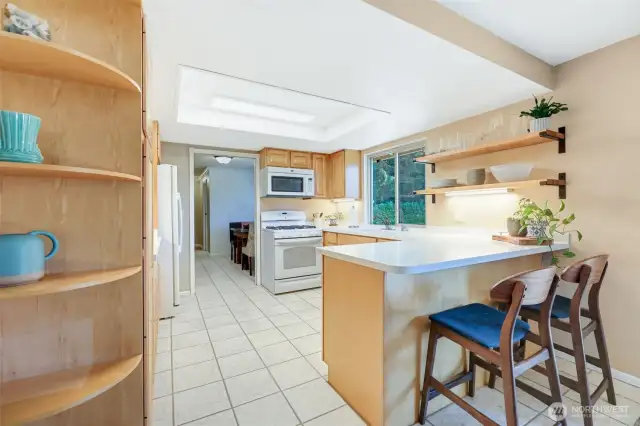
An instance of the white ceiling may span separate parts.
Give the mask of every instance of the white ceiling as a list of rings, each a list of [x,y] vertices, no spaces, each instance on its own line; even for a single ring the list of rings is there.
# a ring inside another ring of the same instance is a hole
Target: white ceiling
[[[512,72],[472,54],[359,0],[145,0],[150,68],[148,107],[151,117],[160,121],[161,137],[165,141],[230,148],[259,149],[265,146],[330,152],[345,148],[362,149],[506,105],[530,97],[532,93],[544,93],[546,89]],[[181,123],[177,122],[179,75],[179,65],[185,65],[379,110],[390,111],[389,115],[326,143],[314,143],[306,140]]]
[[[640,34],[640,0],[451,0],[437,0],[442,4],[462,16],[551,65],[557,65],[585,54],[634,36]]]
[[[194,155],[194,168],[213,167],[237,168],[244,169],[250,169],[254,167],[254,163],[255,159],[251,158],[241,157],[233,157],[230,163],[226,164],[222,164],[217,161],[213,155],[199,154]]]

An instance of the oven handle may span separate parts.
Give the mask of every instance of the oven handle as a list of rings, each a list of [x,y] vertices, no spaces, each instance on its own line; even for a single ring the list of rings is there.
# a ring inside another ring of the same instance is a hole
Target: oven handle
[[[299,238],[281,239],[277,239],[274,241],[276,246],[305,246],[321,244],[324,238],[321,237],[314,238]]]

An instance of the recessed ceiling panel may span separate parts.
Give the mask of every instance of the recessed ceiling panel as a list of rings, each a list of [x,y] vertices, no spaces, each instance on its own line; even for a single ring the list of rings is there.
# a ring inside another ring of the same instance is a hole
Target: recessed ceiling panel
[[[222,74],[180,65],[177,120],[179,123],[287,137],[319,142],[329,142],[388,114],[387,112],[295,91]]]

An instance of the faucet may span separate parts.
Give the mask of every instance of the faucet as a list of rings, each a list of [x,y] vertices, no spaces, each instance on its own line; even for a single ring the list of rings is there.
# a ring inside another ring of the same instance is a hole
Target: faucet
[[[400,230],[404,232],[408,232],[409,230],[405,223],[403,223],[404,221],[404,215],[402,210],[400,208],[399,212]]]

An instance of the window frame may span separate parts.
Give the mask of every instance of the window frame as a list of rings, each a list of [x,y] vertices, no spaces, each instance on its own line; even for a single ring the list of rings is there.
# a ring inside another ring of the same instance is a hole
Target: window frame
[[[396,177],[395,182],[395,220],[397,225],[401,225],[408,227],[422,228],[426,227],[427,218],[426,211],[426,198],[425,201],[425,224],[404,224],[399,222],[400,207],[399,187],[400,183],[398,167],[400,155],[405,155],[418,150],[426,150],[426,137],[418,140],[415,140],[385,149],[364,154],[363,175],[364,173],[363,186],[364,216],[365,221],[368,225],[372,225],[372,162],[385,157],[394,156],[396,166],[395,173]],[[425,174],[425,188],[426,186],[426,172]]]

